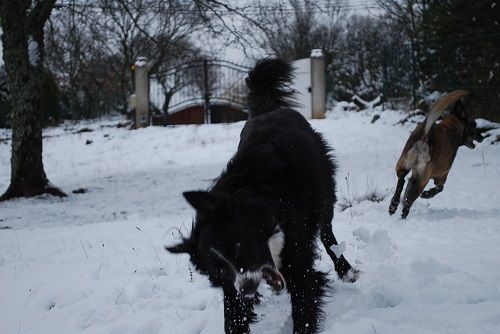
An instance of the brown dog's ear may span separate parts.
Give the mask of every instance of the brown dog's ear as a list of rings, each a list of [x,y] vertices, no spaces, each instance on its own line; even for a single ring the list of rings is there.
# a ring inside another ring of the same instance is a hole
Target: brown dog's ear
[[[186,199],[197,212],[203,215],[208,215],[214,212],[222,201],[222,198],[216,194],[204,191],[193,191],[189,192],[184,192],[183,194]]]

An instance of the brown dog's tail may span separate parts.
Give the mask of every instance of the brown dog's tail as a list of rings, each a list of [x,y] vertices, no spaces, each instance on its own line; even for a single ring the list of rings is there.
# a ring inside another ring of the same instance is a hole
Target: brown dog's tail
[[[428,134],[432,126],[437,120],[448,106],[465,96],[471,94],[468,90],[456,90],[445,95],[438,99],[432,106],[429,112],[426,117],[425,122],[425,135]]]

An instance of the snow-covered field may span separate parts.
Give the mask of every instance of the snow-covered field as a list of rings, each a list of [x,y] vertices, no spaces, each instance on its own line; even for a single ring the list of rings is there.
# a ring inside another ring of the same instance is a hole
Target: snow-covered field
[[[193,213],[181,195],[182,191],[206,188],[235,151],[242,124],[168,127],[153,127],[133,131],[109,126],[117,119],[92,123],[63,126],[45,131],[44,150],[45,167],[51,181],[69,193],[69,197],[62,199],[47,197],[14,200],[0,204],[0,226],[11,228],[0,230],[0,333],[180,333],[223,333],[222,291],[211,288],[206,278],[192,271],[187,256],[175,256],[164,252],[163,245],[175,241],[174,226],[185,233],[189,230]],[[418,199],[406,221],[388,215],[387,210],[396,182],[394,167],[413,124],[395,125],[405,114],[387,110],[375,124],[370,123],[372,115],[365,112],[351,113],[335,110],[324,120],[312,121],[313,126],[322,133],[335,149],[339,167],[337,175],[339,205],[335,211],[334,230],[338,239],[347,243],[346,257],[363,272],[355,284],[340,283],[331,272],[333,292],[325,307],[324,333],[381,334],[398,333],[500,333],[500,145],[491,145],[491,137],[473,150],[461,147],[443,192],[430,200]],[[260,286],[265,301],[256,308],[260,321],[253,326],[254,333],[291,333],[290,305],[288,295],[273,296],[265,286]],[[6,190],[9,178],[10,142],[0,140],[0,191]],[[330,272],[333,263],[323,255],[317,266]],[[365,200],[372,195],[386,197],[379,203]],[[73,133],[81,127],[92,128],[93,132]],[[88,189],[83,195],[70,192],[79,188]],[[8,131],[0,130],[0,138],[8,137]],[[341,211],[351,201],[352,207]]]

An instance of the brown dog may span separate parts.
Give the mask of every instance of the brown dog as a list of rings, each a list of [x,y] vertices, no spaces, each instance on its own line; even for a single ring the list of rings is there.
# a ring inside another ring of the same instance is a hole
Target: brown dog
[[[464,90],[456,90],[442,97],[432,106],[424,122],[417,126],[408,139],[396,167],[398,179],[396,190],[388,210],[391,215],[395,212],[398,206],[405,181],[405,176],[412,170],[411,177],[405,191],[403,202],[402,219],[406,218],[413,203],[420,194],[422,198],[430,198],[442,191],[457,151],[460,146],[464,145],[471,149],[475,148],[474,140],[481,142],[483,138],[476,128],[476,121],[468,116],[460,99],[471,93]],[[440,123],[434,124],[446,108],[454,103],[452,111]],[[422,192],[431,178],[434,180],[435,187]]]

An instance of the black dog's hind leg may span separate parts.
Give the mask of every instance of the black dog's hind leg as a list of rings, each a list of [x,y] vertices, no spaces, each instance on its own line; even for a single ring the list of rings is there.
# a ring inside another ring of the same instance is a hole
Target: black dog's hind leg
[[[249,299],[242,296],[232,287],[223,288],[224,296],[224,326],[226,334],[246,334],[250,333],[249,325],[255,320],[255,315],[253,312],[253,305],[256,299]]]
[[[312,265],[304,267],[291,266],[285,275],[287,279],[288,287],[291,297],[293,325],[293,334],[311,334],[318,333],[321,322],[323,318],[321,307],[323,303],[323,298],[327,284],[326,274],[313,270]]]
[[[400,202],[401,195],[405,182],[405,177],[409,172],[409,170],[401,170],[397,172],[398,178],[398,180],[395,193],[391,201],[391,203],[389,209],[389,214],[391,215],[395,213]]]
[[[332,229],[333,209],[333,205],[331,201],[328,201],[328,203],[325,203],[325,207],[323,212],[323,216],[320,228],[320,238],[328,254],[331,258],[334,263],[335,270],[340,278],[344,280],[347,279],[354,281],[356,277],[348,277],[347,275],[350,270],[352,271],[352,267],[342,254],[339,258],[330,247],[333,245],[338,245],[337,241],[333,233]]]

